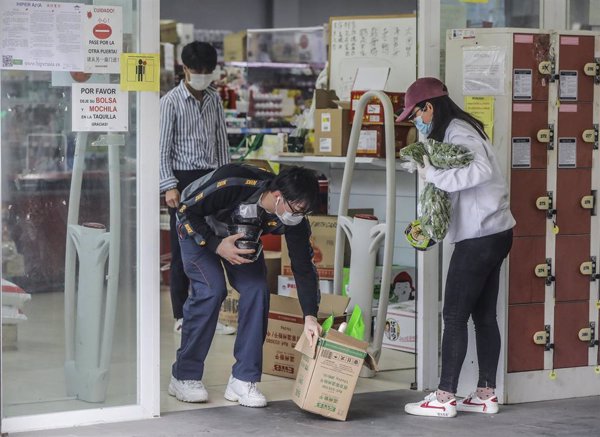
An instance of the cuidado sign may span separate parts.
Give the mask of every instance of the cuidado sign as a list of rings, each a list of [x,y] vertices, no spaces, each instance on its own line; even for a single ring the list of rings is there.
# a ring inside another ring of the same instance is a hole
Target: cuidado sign
[[[122,18],[122,8],[117,6],[102,6],[95,5],[91,6],[86,6],[83,29],[84,34],[85,72],[92,73],[120,73],[120,56],[122,52],[123,19]]]

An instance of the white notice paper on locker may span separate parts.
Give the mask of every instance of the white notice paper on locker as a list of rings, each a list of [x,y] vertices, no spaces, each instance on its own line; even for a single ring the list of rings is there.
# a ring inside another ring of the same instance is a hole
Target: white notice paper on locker
[[[514,69],[513,76],[513,98],[516,100],[532,100],[532,69]]]
[[[512,168],[531,168],[531,137],[512,137]]]
[[[558,168],[576,168],[577,143],[577,139],[573,137],[571,138],[559,138],[558,143]]]

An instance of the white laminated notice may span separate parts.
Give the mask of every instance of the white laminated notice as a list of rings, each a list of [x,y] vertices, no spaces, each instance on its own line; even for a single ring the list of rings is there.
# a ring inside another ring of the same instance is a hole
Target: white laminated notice
[[[361,130],[360,133],[358,146],[358,150],[365,151],[377,151],[377,130]]]
[[[128,111],[128,92],[120,90],[119,84],[72,84],[72,131],[77,132],[127,132],[129,116]]]
[[[328,153],[332,152],[332,139],[330,138],[320,138],[319,145],[319,151],[324,153]]]
[[[463,48],[463,94],[468,95],[477,95],[481,96],[490,95],[505,95],[505,49],[498,47],[482,47],[472,48]]]
[[[531,137],[512,137],[512,168],[531,168]]]
[[[371,104],[367,105],[367,114],[379,114],[381,106],[378,104]]]
[[[532,69],[514,69],[513,74],[513,99],[518,100],[532,100]]]
[[[331,132],[331,113],[326,112],[321,114],[321,131],[324,132]]]
[[[563,70],[560,71],[559,94],[559,100],[577,100],[578,94],[578,71],[571,71]]]
[[[558,168],[576,168],[577,143],[577,139],[573,137],[568,138],[559,138],[558,143]]]

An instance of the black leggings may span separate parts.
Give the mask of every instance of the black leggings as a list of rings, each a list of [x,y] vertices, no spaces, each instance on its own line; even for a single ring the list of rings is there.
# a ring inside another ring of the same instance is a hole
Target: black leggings
[[[442,368],[439,389],[452,393],[456,393],[461,368],[466,355],[468,339],[467,322],[472,315],[476,333],[476,342],[479,371],[478,387],[495,387],[501,340],[496,317],[496,309],[498,294],[500,269],[512,246],[512,229],[492,235],[466,240],[456,243],[450,262],[446,283],[443,312],[444,328],[442,344]]]

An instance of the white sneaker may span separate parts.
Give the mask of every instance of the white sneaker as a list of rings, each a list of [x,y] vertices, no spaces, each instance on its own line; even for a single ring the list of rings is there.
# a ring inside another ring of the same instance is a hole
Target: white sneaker
[[[216,328],[215,334],[220,335],[230,335],[236,333],[237,329],[234,327],[222,324],[223,323],[218,322]]]
[[[248,382],[242,381],[230,376],[228,384],[224,395],[225,399],[234,402],[239,402],[240,405],[248,407],[266,407],[267,403],[267,399],[260,391],[256,385],[256,382]]]
[[[181,335],[182,331],[183,318],[179,318],[181,319],[176,319],[174,325],[174,332],[177,334]]]
[[[458,402],[457,407],[457,411],[465,412],[469,412],[489,414],[495,414],[499,412],[498,400],[497,396],[493,395],[493,396],[485,400],[480,399],[476,394],[477,393],[472,393],[466,398]]]
[[[168,389],[168,394],[176,397],[179,401],[186,402],[202,403],[208,401],[208,394],[202,382],[198,380],[178,380],[172,375]]]
[[[405,412],[412,415],[435,417],[442,417],[446,418],[455,417],[457,413],[457,409],[456,407],[457,403],[455,399],[452,399],[444,403],[438,401],[436,397],[436,393],[433,392],[426,396],[424,400],[416,403],[410,403],[405,405]]]

